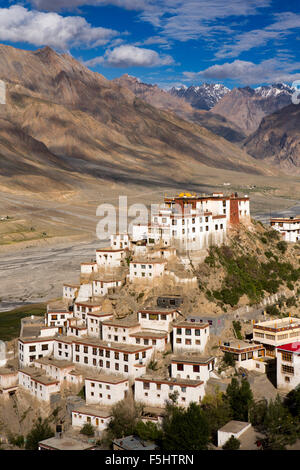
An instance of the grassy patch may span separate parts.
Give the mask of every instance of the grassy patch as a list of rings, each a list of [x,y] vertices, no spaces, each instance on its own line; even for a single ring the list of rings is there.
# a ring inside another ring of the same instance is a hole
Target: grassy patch
[[[8,341],[18,337],[20,330],[20,324],[21,318],[27,317],[31,315],[41,316],[45,313],[46,309],[46,304],[42,303],[41,304],[25,305],[27,306],[17,308],[10,311],[0,313],[0,340]]]

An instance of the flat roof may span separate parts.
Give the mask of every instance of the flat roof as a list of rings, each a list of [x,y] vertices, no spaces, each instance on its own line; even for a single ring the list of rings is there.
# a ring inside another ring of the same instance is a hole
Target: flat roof
[[[16,370],[11,369],[3,367],[4,368],[0,368],[0,376],[3,375],[14,375],[18,373],[18,371]]]
[[[124,449],[125,450],[154,450],[158,447],[153,442],[149,441],[143,441],[139,438],[135,436],[126,436],[126,437],[114,440],[113,443],[114,444]]]
[[[113,384],[116,384],[124,382],[128,382],[128,379],[123,376],[119,375],[109,374],[104,373],[101,373],[97,374],[91,374],[86,376],[86,380],[95,381]]]
[[[42,373],[42,369],[40,369],[33,367],[26,367],[19,369],[19,373],[20,372],[30,376],[33,380],[40,383],[44,385],[49,385],[58,383],[58,380],[54,379],[51,377],[47,376]]]
[[[288,343],[277,347],[277,349],[286,351],[293,352],[300,354],[300,341],[296,341],[294,342]]]
[[[139,323],[136,315],[134,314],[135,315],[130,315],[124,318],[115,318],[102,322],[102,324],[110,326],[130,327],[135,326],[139,326]]]
[[[94,337],[84,337],[82,338],[73,338],[73,343],[83,344],[84,345],[97,346],[104,349],[108,349],[118,351],[132,353],[143,351],[150,349],[152,349],[151,346],[134,345],[122,343],[110,342],[100,340]]]
[[[195,380],[180,378],[174,378],[170,377],[166,378],[161,377],[157,377],[149,375],[143,375],[139,377],[136,377],[135,381],[142,381],[159,383],[171,385],[188,386],[195,387],[200,385],[204,383],[203,381],[199,380]]]
[[[209,323],[202,322],[196,322],[184,320],[173,325],[174,328],[182,328],[180,327],[186,328],[190,328],[203,329],[207,327],[209,327]]]
[[[159,339],[164,338],[168,336],[168,332],[164,331],[152,330],[140,330],[140,331],[133,333],[130,334],[131,337],[150,338],[157,338]]]
[[[40,445],[53,449],[62,450],[86,450],[91,449],[95,447],[95,445],[90,443],[85,442],[72,438],[65,436],[60,437],[62,438],[53,437],[39,442],[39,446]]]
[[[52,365],[58,368],[74,367],[74,365],[72,362],[65,360],[61,360],[55,359],[51,357],[44,357],[42,358],[33,360],[35,361],[33,362],[39,363],[43,365]]]
[[[249,426],[249,424],[251,424],[252,423],[233,420],[231,421],[230,421],[221,428],[218,430],[220,431],[234,434],[238,433]]]
[[[214,360],[215,359],[213,356],[209,356],[203,357],[205,356],[201,356],[193,355],[195,356],[180,355],[176,356],[173,356],[171,359],[172,362],[180,362],[196,364],[206,364]]]
[[[90,406],[89,405],[85,405],[79,407],[72,410],[72,413],[86,414],[102,418],[107,418],[112,416],[111,408],[109,407],[102,407],[94,405]]]

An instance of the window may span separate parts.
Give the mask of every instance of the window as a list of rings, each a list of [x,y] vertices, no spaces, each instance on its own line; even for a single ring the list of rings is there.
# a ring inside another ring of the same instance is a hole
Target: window
[[[200,366],[198,365],[193,365],[193,372],[200,372]]]
[[[242,361],[246,360],[246,353],[242,353],[241,355],[241,359]]]
[[[150,388],[150,383],[144,382],[143,385],[143,389],[145,390],[149,390]]]
[[[185,329],[185,335],[191,335],[191,329]]]
[[[182,364],[177,364],[177,370],[179,371],[183,371],[184,369],[184,365]]]
[[[282,359],[283,361],[292,362],[292,353],[286,352],[281,352]]]
[[[182,333],[182,329],[181,328],[177,328],[177,335],[181,335]]]
[[[195,336],[200,336],[200,329],[195,329]]]
[[[283,373],[287,373],[293,375],[294,375],[294,367],[289,366],[285,365],[282,365],[282,371]]]
[[[42,351],[44,351],[48,350],[48,344],[44,344],[46,345],[42,345]]]
[[[84,346],[84,353],[88,353],[88,347],[86,346]]]
[[[29,352],[35,352],[36,350],[36,346],[30,346],[29,348]]]

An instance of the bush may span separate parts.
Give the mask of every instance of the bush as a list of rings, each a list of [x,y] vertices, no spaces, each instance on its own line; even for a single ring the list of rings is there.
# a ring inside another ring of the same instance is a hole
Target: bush
[[[232,354],[227,351],[224,353],[223,360],[223,361],[226,365],[234,367],[235,366],[235,362],[236,362],[234,358],[233,354]]]
[[[22,435],[9,435],[8,440],[9,443],[20,448],[23,448],[25,443],[24,436]]]
[[[283,241],[281,241],[276,244],[278,245],[276,245],[278,250],[283,254],[286,252],[287,248],[287,242]]]
[[[223,450],[238,450],[240,447],[240,441],[237,439],[232,435],[222,447]]]
[[[54,436],[54,433],[49,424],[47,419],[42,420],[40,416],[36,421],[33,427],[26,437],[26,447],[25,445],[26,450],[38,450],[38,443],[43,440],[50,438]]]
[[[89,423],[87,423],[81,428],[80,433],[82,434],[90,437],[94,436],[95,432],[95,430],[93,426]]]

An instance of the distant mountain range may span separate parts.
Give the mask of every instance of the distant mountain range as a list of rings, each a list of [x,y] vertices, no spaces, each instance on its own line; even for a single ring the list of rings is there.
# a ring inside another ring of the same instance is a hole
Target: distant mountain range
[[[192,86],[188,87],[184,86],[171,88],[169,92],[172,96],[176,96],[183,99],[189,103],[196,109],[205,110],[209,110],[213,108],[226,94],[230,92],[230,89],[221,84],[212,84],[204,83],[198,86]]]
[[[291,97],[293,92],[292,88],[287,85],[281,83],[268,86],[264,86],[254,89],[250,87],[240,88],[235,88],[226,94],[212,109],[213,112],[221,115],[238,125],[242,128],[244,132],[248,135],[256,130],[264,117],[277,111],[282,108],[291,104]]]

